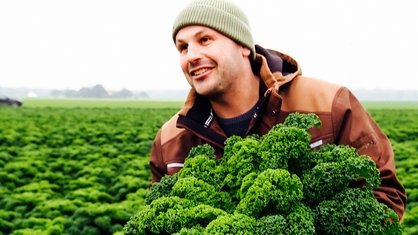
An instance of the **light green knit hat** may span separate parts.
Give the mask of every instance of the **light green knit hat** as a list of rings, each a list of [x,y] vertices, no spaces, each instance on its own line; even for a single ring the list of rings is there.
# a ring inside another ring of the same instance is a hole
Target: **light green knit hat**
[[[255,60],[255,48],[248,19],[242,10],[238,6],[227,0],[196,0],[192,2],[181,11],[173,23],[172,35],[174,42],[177,33],[182,28],[189,25],[200,25],[209,27],[221,33],[247,48],[251,50],[250,59]]]

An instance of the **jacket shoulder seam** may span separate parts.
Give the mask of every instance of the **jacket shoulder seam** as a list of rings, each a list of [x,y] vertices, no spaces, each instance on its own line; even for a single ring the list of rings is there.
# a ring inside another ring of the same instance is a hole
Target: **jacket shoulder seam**
[[[184,131],[184,129],[178,128],[176,124],[177,122],[178,116],[179,114],[178,113],[172,117],[165,123],[164,124],[161,129],[161,145],[163,145],[168,142],[172,139],[179,135],[180,133]]]

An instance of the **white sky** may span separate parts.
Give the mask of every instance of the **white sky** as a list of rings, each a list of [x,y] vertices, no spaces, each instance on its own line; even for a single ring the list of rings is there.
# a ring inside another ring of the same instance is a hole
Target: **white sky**
[[[177,14],[190,0],[161,0],[157,1],[121,0],[74,0],[70,1],[56,0],[12,0],[0,2],[0,87],[21,87],[71,89],[102,84],[106,89],[115,90],[125,88],[133,90],[142,90],[189,89],[181,72],[176,51],[171,38],[172,23]],[[290,55],[300,63],[304,75],[319,78],[344,85],[352,89],[362,88],[399,89],[418,89],[418,21],[416,0],[294,0],[290,1],[278,0],[235,0],[249,16],[255,42],[265,47],[274,49]]]

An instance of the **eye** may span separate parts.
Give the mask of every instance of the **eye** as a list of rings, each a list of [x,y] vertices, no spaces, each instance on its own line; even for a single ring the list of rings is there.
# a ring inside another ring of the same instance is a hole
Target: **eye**
[[[200,38],[200,43],[204,44],[209,42],[210,40],[210,38],[206,36]]]
[[[181,43],[183,44],[178,44],[177,47],[178,51],[181,52],[185,50],[187,50],[188,46],[187,44]]]

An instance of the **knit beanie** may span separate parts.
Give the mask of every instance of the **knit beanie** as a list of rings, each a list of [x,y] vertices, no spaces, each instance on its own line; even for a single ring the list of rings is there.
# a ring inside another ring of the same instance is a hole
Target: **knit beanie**
[[[248,19],[242,10],[238,6],[227,0],[196,0],[192,2],[181,11],[173,23],[172,35],[174,42],[176,35],[181,28],[191,25],[200,25],[209,27],[219,32],[247,48],[251,50],[250,59],[255,60],[255,48]]]

